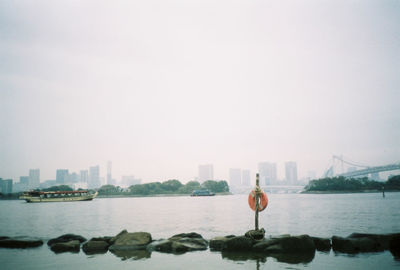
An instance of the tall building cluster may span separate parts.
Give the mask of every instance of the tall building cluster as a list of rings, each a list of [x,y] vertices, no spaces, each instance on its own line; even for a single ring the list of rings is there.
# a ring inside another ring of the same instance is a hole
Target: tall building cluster
[[[198,178],[201,183],[206,181],[209,180],[214,180],[214,172],[213,165],[211,164],[206,164],[204,165],[199,165],[199,176]]]
[[[232,168],[230,169],[229,170],[229,182],[230,186],[234,187],[245,186],[250,186],[251,182],[250,180],[251,178],[250,174],[250,170],[245,169],[243,170],[239,168]]]

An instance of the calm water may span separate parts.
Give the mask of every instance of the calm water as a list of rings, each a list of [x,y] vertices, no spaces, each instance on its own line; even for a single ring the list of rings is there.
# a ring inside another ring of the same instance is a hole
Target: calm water
[[[98,236],[112,236],[127,228],[128,232],[143,231],[151,232],[153,239],[167,238],[175,234],[185,232],[199,232],[205,239],[231,234],[241,235],[254,226],[254,214],[247,205],[247,196],[241,195],[194,198],[190,197],[124,198],[96,199],[90,202],[28,204],[22,201],[0,201],[0,235],[14,236],[25,235],[37,237],[47,240],[66,233],[79,234],[87,238]],[[371,253],[354,255],[337,254],[332,251],[327,253],[317,252],[311,262],[298,264],[280,262],[270,257],[259,260],[247,258],[226,256],[218,252],[204,251],[187,253],[182,255],[165,254],[156,252],[141,254],[134,258],[123,260],[110,253],[88,256],[81,252],[77,254],[70,253],[54,254],[45,244],[43,247],[24,250],[0,249],[1,269],[89,269],[182,269],[190,267],[192,269],[349,269],[392,269],[400,267],[400,261],[396,261],[390,252]],[[354,232],[379,233],[389,233],[400,232],[400,193],[386,193],[386,199],[379,193],[369,194],[343,194],[327,195],[293,194],[269,194],[269,207],[260,214],[260,226],[265,228],[269,235],[288,234],[308,234],[314,236],[329,237],[333,235],[346,236]]]

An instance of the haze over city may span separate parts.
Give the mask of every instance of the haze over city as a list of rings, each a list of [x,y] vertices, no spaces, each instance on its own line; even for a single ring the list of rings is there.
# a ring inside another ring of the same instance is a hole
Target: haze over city
[[[308,171],[314,171],[320,177],[330,164],[332,155],[337,154],[368,165],[380,165],[400,162],[400,90],[400,4],[396,1],[366,1],[362,6],[356,1],[306,1],[176,1],[127,2],[101,1],[5,1],[0,3],[0,177],[17,179],[33,168],[40,168],[41,180],[54,179],[58,168],[77,172],[99,164],[102,176],[106,174],[107,161],[112,160],[114,177],[119,179],[122,175],[134,175],[144,182],[177,179],[185,182],[196,178],[199,164],[213,164],[215,179],[228,179],[229,168],[250,169],[253,178],[259,162],[273,162],[278,164],[278,178],[284,178],[284,162],[296,160],[299,177],[305,177]]]

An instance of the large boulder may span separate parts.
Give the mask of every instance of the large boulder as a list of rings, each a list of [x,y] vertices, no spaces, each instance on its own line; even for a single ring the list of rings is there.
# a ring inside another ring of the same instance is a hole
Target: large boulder
[[[146,247],[152,240],[151,234],[147,232],[138,232],[130,233],[126,231],[123,231],[110,241],[113,243],[109,248],[110,251],[123,250],[141,250],[146,249]]]
[[[258,241],[254,246],[253,249],[259,251],[263,251],[269,253],[282,253],[311,252],[315,252],[315,245],[313,240],[310,236],[306,235],[293,236],[287,235],[277,237],[273,237],[262,241]]]
[[[80,250],[80,241],[78,240],[74,240],[66,242],[62,242],[56,243],[51,245],[51,250],[56,253],[67,252],[79,252]]]
[[[349,237],[345,238],[336,236],[332,236],[332,249],[336,252],[347,253],[352,254],[362,252],[370,252],[383,251],[383,248],[379,241],[376,239],[368,237],[351,238]]]
[[[232,238],[237,237],[234,235],[227,235],[229,236],[217,237],[216,237],[210,240],[209,245],[211,250],[216,251],[221,251],[226,244],[226,240],[227,241]]]
[[[82,250],[87,254],[100,254],[105,253],[108,251],[108,247],[111,245],[107,242],[102,240],[94,240],[92,239],[84,244],[83,243]]]
[[[208,242],[199,234],[193,232],[191,233],[186,233],[178,234],[173,236],[168,239],[163,239],[155,241],[151,243],[147,246],[147,250],[152,251],[157,251],[161,252],[174,253],[178,254],[187,252],[189,251],[206,250],[208,246]]]
[[[330,251],[331,247],[331,239],[327,238],[312,237],[313,240],[316,248],[319,251]]]
[[[67,242],[75,240],[80,241],[78,242],[82,243],[88,240],[82,236],[73,234],[65,234],[56,238],[50,239],[47,243],[48,246],[51,246],[56,243],[60,243]]]
[[[400,260],[400,235],[396,235],[394,236],[393,236],[389,243],[389,247],[390,251],[394,257],[398,260]]]
[[[26,236],[15,237],[11,238],[6,236],[2,236],[1,238],[0,236],[0,247],[9,248],[28,248],[37,247],[43,245],[43,241],[39,239],[35,238],[25,237]]]
[[[226,239],[223,243],[221,247],[221,251],[250,251],[255,241],[255,240],[245,236],[237,236]]]

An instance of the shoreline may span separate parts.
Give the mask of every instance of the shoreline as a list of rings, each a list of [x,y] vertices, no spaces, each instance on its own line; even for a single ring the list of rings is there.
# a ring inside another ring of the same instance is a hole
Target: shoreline
[[[343,194],[360,193],[382,193],[382,191],[380,190],[369,190],[351,191],[342,190],[338,191],[303,191],[298,194]],[[400,192],[400,190],[385,190],[385,193]]]

